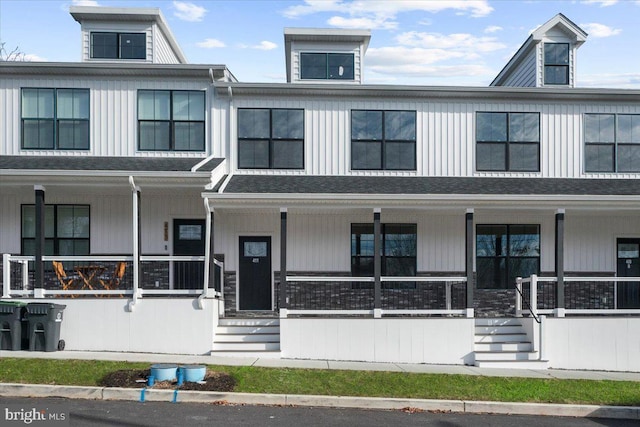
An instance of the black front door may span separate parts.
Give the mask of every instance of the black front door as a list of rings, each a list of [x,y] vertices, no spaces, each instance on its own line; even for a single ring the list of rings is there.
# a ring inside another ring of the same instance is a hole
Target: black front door
[[[640,239],[621,238],[617,240],[617,273],[618,277],[640,277]],[[636,282],[620,282],[618,285],[618,308],[625,309],[640,308],[640,283]]]
[[[173,223],[173,251],[175,256],[204,256],[205,252],[205,220],[197,219],[175,219]],[[204,278],[204,262],[200,261],[177,261],[173,263],[174,289],[199,289],[203,288]]]
[[[271,269],[271,238],[267,236],[249,237],[239,237],[239,310],[272,310]]]

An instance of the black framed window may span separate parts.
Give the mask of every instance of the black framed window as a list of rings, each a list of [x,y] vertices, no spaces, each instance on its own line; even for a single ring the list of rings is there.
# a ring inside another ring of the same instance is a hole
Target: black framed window
[[[91,58],[100,59],[146,59],[146,33],[126,33],[104,32],[91,32]]]
[[[74,256],[89,255],[90,251],[90,205],[45,205],[45,242],[44,255]],[[36,218],[34,205],[21,205],[22,216],[21,223],[21,255],[35,255],[35,233],[36,229],[35,222]]]
[[[356,170],[416,170],[416,111],[351,110],[351,169]]]
[[[21,105],[22,149],[29,149],[89,150],[89,89],[23,88],[21,92]]]
[[[549,85],[569,85],[569,43],[544,43],[544,84]]]
[[[304,110],[300,109],[238,109],[238,168],[264,169],[304,169]]]
[[[476,253],[477,287],[487,289],[506,289],[514,287],[516,277],[527,277],[533,274],[539,274],[540,268],[540,225],[476,225]]]
[[[381,224],[381,246],[382,268],[381,275],[386,276],[415,276],[417,267],[417,224]],[[374,277],[374,224],[351,224],[351,272],[353,277]]]
[[[300,79],[327,80],[354,80],[354,54],[350,53],[300,53]]]
[[[478,112],[476,112],[476,171],[517,171],[536,172],[540,170],[540,122],[539,113]]]
[[[584,114],[585,156],[585,172],[640,172],[640,115],[628,114]]]
[[[205,91],[199,91],[140,90],[138,90],[138,145],[140,151],[205,151]]]

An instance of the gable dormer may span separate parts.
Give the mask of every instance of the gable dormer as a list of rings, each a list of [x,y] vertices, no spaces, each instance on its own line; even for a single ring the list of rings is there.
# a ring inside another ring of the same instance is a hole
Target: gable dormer
[[[285,28],[284,33],[287,83],[333,83],[362,84],[364,80],[363,70],[364,56],[370,40],[371,34],[369,30],[327,29],[300,28]]]
[[[74,19],[81,24],[82,44],[82,62],[122,62],[180,64],[188,63],[186,59],[168,26],[160,10],[156,8],[120,8],[81,6],[71,6],[70,12]]]
[[[540,87],[575,87],[576,75],[576,51],[586,40],[588,34],[562,14],[558,14],[534,31],[498,75],[490,85],[495,86]]]

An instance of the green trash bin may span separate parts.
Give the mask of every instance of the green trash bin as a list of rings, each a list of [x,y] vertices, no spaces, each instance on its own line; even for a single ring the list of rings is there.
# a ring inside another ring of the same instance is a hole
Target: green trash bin
[[[18,351],[22,349],[22,344],[23,332],[22,323],[24,308],[27,304],[19,301],[0,301],[0,350],[7,350]]]
[[[29,351],[40,351],[51,352],[64,349],[64,341],[60,339],[60,328],[63,317],[63,311],[66,307],[66,305],[55,304],[51,303],[29,303],[25,308],[26,314],[26,318],[28,325]]]

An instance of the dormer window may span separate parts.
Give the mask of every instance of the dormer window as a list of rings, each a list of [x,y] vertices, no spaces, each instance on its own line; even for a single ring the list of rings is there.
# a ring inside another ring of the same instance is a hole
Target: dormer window
[[[146,59],[146,33],[125,33],[103,32],[91,32],[91,53],[90,57],[94,59]]]
[[[323,80],[354,80],[354,55],[351,53],[300,53],[300,79]]]
[[[569,85],[569,43],[544,43],[544,85]]]

